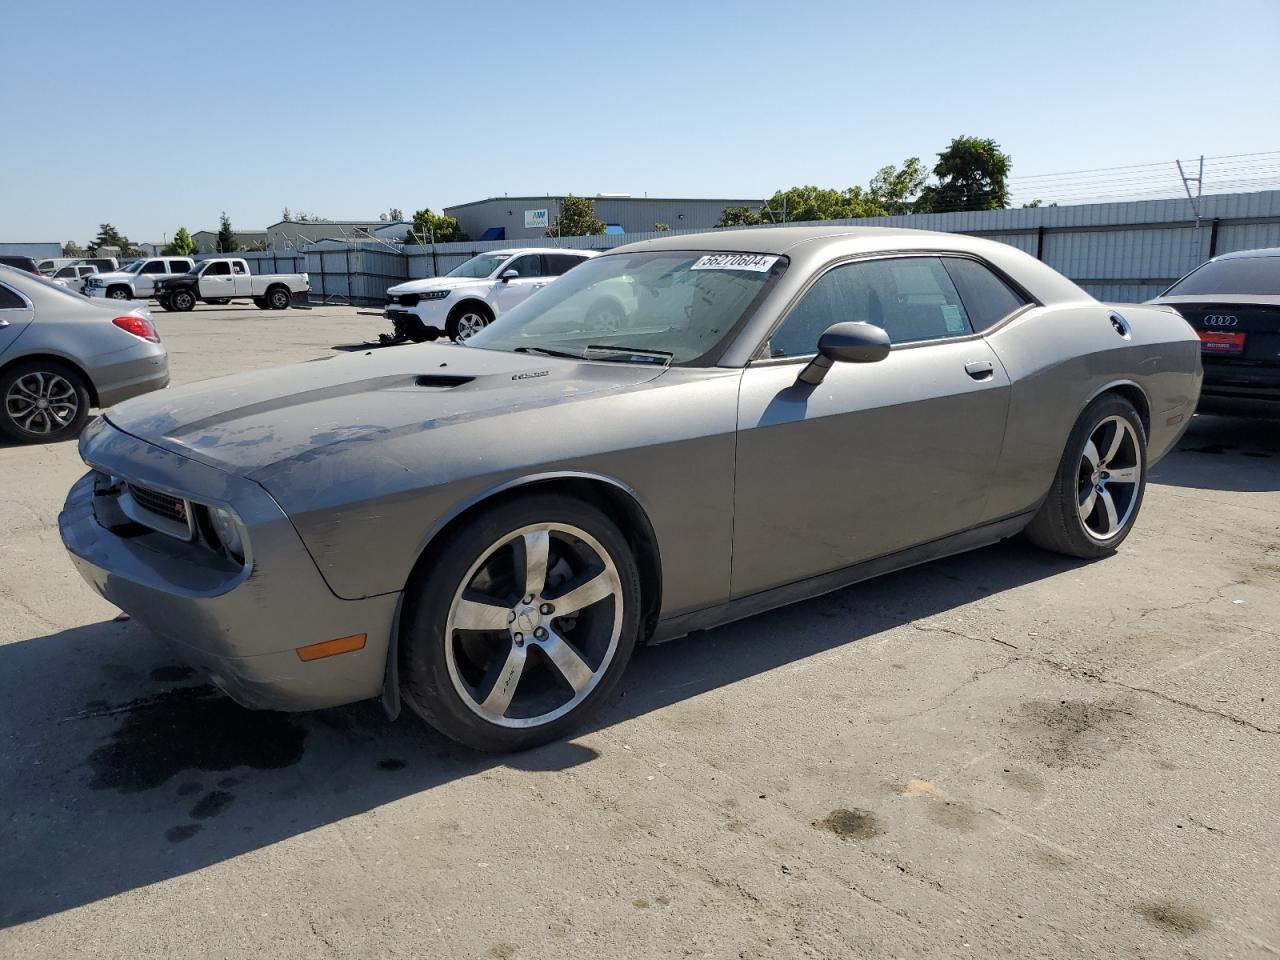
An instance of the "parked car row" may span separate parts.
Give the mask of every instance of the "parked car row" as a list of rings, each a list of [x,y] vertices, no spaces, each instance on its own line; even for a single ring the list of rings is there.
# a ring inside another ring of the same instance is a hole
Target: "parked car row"
[[[197,264],[191,257],[165,257],[142,258],[115,272],[90,276],[85,280],[84,295],[126,301],[155,298],[163,309],[181,312],[189,311],[200,301],[223,306],[235,299],[249,299],[261,309],[287,309],[298,296],[304,296],[311,290],[307,273],[253,275],[246,259],[236,257],[222,257],[205,260]]]

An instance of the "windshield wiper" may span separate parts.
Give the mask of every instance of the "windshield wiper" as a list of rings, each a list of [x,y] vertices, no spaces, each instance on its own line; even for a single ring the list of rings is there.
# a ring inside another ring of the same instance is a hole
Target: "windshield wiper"
[[[585,359],[581,355],[563,351],[559,351],[543,347],[536,347],[522,346],[513,348],[513,352],[524,353],[538,353],[549,356],[563,358],[578,360]]]
[[[593,345],[585,347],[583,359],[596,359],[606,361],[614,361],[648,363],[660,362],[665,365],[671,363],[674,357],[673,352],[654,349],[612,345]],[[590,356],[592,351],[596,351],[615,356]]]

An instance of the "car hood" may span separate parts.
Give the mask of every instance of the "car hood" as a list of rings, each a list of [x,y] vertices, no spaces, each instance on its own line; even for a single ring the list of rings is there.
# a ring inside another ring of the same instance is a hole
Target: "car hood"
[[[114,271],[114,272],[91,274],[87,279],[117,281],[131,281],[135,278],[136,274],[121,272],[123,271]]]
[[[387,291],[388,295],[400,295],[410,293],[420,293],[440,289],[455,289],[463,287],[490,285],[492,280],[485,278],[475,279],[463,278],[437,277],[410,281],[391,287]]]
[[[115,427],[135,437],[225,471],[262,481],[335,448],[370,450],[370,441],[573,402],[585,397],[635,388],[663,374],[665,367],[578,361],[449,345],[425,344],[374,350],[211,380],[145,395],[110,408],[103,416]]]

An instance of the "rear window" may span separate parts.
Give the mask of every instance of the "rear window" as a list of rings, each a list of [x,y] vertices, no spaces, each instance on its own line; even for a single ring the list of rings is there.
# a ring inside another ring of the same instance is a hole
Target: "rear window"
[[[1164,295],[1206,295],[1224,294],[1280,296],[1280,256],[1260,256],[1211,261],[1204,264],[1166,290]]]

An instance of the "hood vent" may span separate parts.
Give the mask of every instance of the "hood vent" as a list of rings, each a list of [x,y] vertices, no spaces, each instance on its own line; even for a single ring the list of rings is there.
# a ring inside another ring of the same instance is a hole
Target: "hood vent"
[[[446,389],[463,385],[472,381],[473,377],[453,375],[425,374],[417,376],[414,382],[416,386],[422,387]]]

